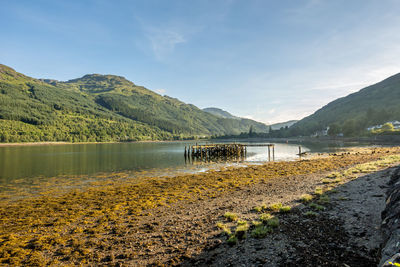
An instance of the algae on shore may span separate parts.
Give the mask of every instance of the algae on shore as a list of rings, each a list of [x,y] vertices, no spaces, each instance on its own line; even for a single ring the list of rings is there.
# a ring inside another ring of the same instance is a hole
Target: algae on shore
[[[98,262],[115,257],[111,248],[117,244],[124,245],[126,235],[133,231],[138,231],[137,226],[138,218],[149,214],[158,207],[170,205],[177,202],[188,203],[210,198],[214,198],[245,187],[251,184],[267,183],[269,179],[290,176],[339,170],[352,167],[357,164],[382,159],[381,165],[391,161],[385,156],[396,155],[400,154],[400,148],[376,148],[356,154],[354,153],[292,162],[274,162],[259,166],[253,166],[241,168],[229,168],[223,171],[210,171],[206,173],[168,177],[142,179],[134,183],[128,181],[115,183],[109,181],[97,182],[94,187],[83,190],[74,189],[59,195],[45,194],[12,202],[2,201],[0,209],[0,264],[20,265],[72,263],[88,263]],[[128,261],[136,257],[127,247],[121,251],[120,256]],[[400,160],[397,156],[391,159]]]

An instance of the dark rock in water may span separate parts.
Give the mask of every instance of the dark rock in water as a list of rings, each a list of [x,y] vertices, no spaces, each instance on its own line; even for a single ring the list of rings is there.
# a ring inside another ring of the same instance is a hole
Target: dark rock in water
[[[381,255],[381,261],[379,266],[393,266],[395,262],[400,262],[400,195],[400,167],[398,167],[393,173],[389,182],[389,188],[387,192],[386,205],[386,209],[381,213],[382,221],[382,226],[381,228],[385,238],[382,248]],[[394,263],[392,265],[388,262]]]

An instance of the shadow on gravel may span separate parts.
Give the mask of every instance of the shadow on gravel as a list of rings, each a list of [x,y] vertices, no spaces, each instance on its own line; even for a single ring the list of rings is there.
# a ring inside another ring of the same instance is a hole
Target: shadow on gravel
[[[251,237],[250,233],[254,226],[250,227],[247,238],[238,241],[236,245],[230,246],[227,242],[227,236],[222,233],[211,238],[207,247],[198,255],[183,259],[182,266],[342,266],[378,266],[380,253],[378,248],[380,244],[376,244],[376,248],[370,249],[356,242],[352,242],[355,237],[362,239],[368,230],[363,229],[364,225],[355,225],[355,229],[362,230],[358,233],[349,233],[344,227],[344,220],[348,217],[340,215],[339,205],[352,205],[350,201],[340,204],[337,196],[343,192],[351,195],[353,190],[359,189],[359,196],[366,198],[375,198],[369,201],[378,201],[384,208],[386,182],[381,181],[376,184],[369,173],[336,187],[334,190],[328,191],[319,196],[314,196],[314,200],[306,204],[300,202],[288,213],[275,213],[274,215],[279,218],[280,223],[278,228],[264,238],[258,239]],[[354,210],[355,221],[360,216],[367,216],[364,220],[376,216],[380,217],[380,212],[375,211],[369,215],[363,211]],[[376,173],[387,176],[391,167]],[[323,207],[323,210],[317,210],[311,206],[311,202]],[[368,231],[376,234],[379,230],[375,228]],[[377,190],[367,190],[372,186],[376,186]],[[345,206],[350,214],[352,207]],[[357,198],[357,202],[368,204]],[[225,220],[221,215],[221,221]],[[363,224],[361,219],[359,224]]]

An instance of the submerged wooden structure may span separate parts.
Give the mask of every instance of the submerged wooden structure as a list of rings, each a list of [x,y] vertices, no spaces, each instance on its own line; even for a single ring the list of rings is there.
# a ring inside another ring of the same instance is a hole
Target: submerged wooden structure
[[[252,146],[263,146],[268,147],[268,157],[271,161],[271,147],[272,149],[272,157],[274,160],[274,144],[239,144],[233,143],[235,144],[209,144],[201,145],[185,146],[185,150],[184,153],[185,159],[189,159],[204,160],[208,161],[209,160],[240,159],[244,159],[247,155],[247,147]]]

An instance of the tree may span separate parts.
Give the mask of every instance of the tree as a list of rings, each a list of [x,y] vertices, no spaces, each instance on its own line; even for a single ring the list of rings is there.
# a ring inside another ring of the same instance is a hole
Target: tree
[[[341,131],[341,129],[339,125],[335,123],[334,123],[329,126],[328,135],[330,136],[334,136],[338,135]]]
[[[253,136],[254,133],[253,126],[252,124],[249,129],[249,135],[250,137]]]
[[[394,127],[392,123],[385,123],[384,125],[383,123],[381,130],[384,132],[390,132],[394,131]]]
[[[343,125],[343,132],[345,136],[350,136],[355,135],[356,131],[356,127],[355,122],[354,120],[347,120]]]

